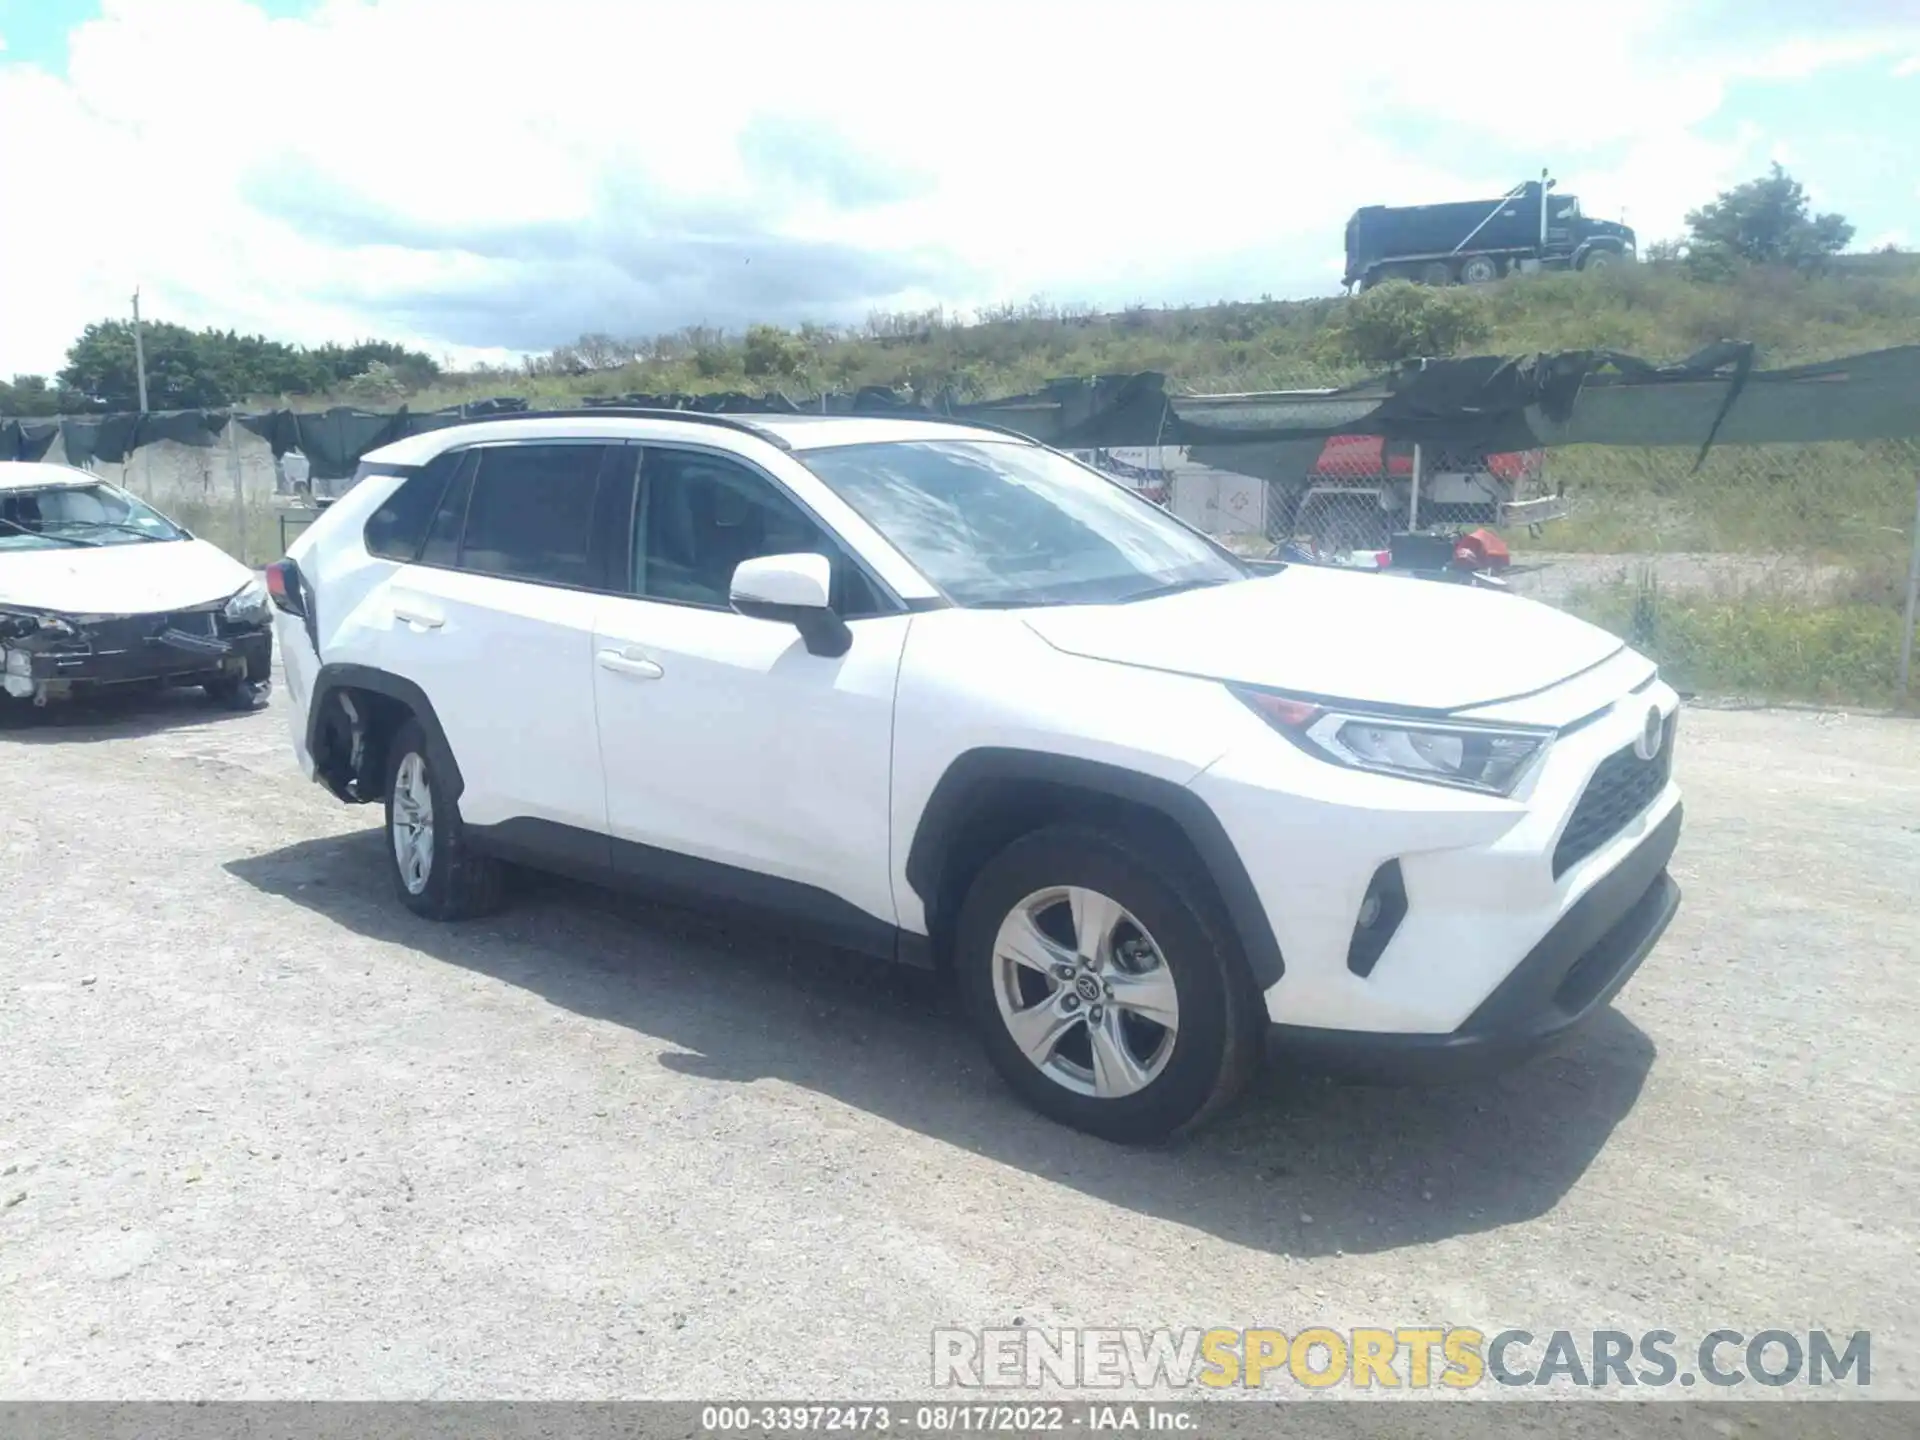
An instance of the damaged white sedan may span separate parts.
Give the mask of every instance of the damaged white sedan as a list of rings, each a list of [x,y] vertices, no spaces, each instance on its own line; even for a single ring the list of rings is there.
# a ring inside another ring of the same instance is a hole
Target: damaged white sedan
[[[272,635],[266,591],[254,573],[213,545],[195,537],[142,500],[84,471],[61,465],[0,462],[0,691],[39,706],[96,688],[142,685],[200,686],[215,702],[245,710],[259,704],[269,689]]]

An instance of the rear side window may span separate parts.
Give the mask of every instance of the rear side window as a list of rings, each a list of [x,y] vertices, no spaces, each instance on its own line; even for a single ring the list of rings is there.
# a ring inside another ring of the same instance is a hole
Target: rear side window
[[[591,545],[599,479],[608,447],[594,444],[552,445],[492,446],[481,451],[467,506],[459,563],[461,569],[544,583],[591,588],[596,578]]]
[[[432,515],[459,457],[443,454],[403,481],[372,515],[365,525],[364,540],[368,551],[375,556],[404,563],[411,563],[418,553]]]

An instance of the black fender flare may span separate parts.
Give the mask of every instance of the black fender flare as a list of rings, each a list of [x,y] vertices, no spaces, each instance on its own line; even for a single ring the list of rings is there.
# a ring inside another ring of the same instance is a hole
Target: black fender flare
[[[1181,831],[1214,881],[1255,983],[1263,991],[1282,978],[1285,966],[1273,930],[1244,863],[1215,814],[1201,797],[1181,784],[1100,761],[1016,748],[984,747],[964,752],[954,759],[934,787],[916,825],[905,863],[905,879],[933,916],[953,837],[962,830],[971,810],[1003,782],[1051,784],[1124,801],[1158,813]]]
[[[454,801],[464,792],[463,778],[441,722],[425,692],[414,682],[375,667],[349,663],[323,664],[316,677],[307,717],[307,753],[318,760],[321,729],[328,708],[342,690],[358,690],[385,696],[408,709],[425,733],[431,763]]]

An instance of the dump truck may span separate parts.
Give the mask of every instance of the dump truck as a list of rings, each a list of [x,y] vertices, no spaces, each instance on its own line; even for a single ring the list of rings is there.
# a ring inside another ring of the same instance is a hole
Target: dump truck
[[[1577,197],[1555,193],[1555,182],[1543,173],[1541,179],[1516,186],[1503,197],[1407,207],[1369,206],[1354,212],[1347,225],[1345,286],[1363,290],[1390,278],[1433,285],[1489,283],[1507,274],[1549,270],[1591,270],[1636,259],[1636,235],[1627,225],[1585,217]]]

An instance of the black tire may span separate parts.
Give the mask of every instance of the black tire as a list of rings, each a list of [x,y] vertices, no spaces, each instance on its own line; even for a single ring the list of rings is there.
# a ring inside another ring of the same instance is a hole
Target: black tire
[[[435,921],[456,921],[483,916],[499,909],[504,899],[504,866],[497,860],[471,849],[457,805],[432,760],[424,732],[416,720],[402,722],[389,743],[386,764],[384,850],[397,897],[412,912]],[[432,855],[423,886],[417,891],[410,889],[401,868],[394,842],[395,820],[395,779],[410,756],[417,758],[424,771],[432,802]]]
[[[1418,272],[1420,282],[1432,286],[1445,286],[1453,283],[1455,277],[1452,268],[1444,262],[1436,261],[1422,266]]]
[[[1604,270],[1619,262],[1620,256],[1610,250],[1602,248],[1590,250],[1582,259],[1579,267],[1582,272]]]
[[[1015,1092],[1036,1110],[1057,1122],[1121,1144],[1155,1143],[1200,1126],[1241,1092],[1259,1065],[1264,1007],[1209,882],[1182,856],[1144,839],[1078,825],[1057,825],[1028,833],[987,861],[973,881],[959,914],[953,954],[960,990],[991,1062]],[[1015,1045],[996,1001],[994,948],[1002,921],[1027,897],[1050,886],[1087,886],[1116,901],[1151,934],[1171,975],[1179,1007],[1178,1031],[1163,1070],[1139,1091],[1113,1099],[1074,1092],[1045,1073]]]
[[[1476,256],[1470,258],[1463,263],[1460,270],[1460,279],[1464,284],[1477,285],[1492,283],[1500,278],[1502,270],[1498,261],[1486,256]]]
[[[224,676],[217,680],[204,684],[201,689],[210,702],[222,708],[239,712],[248,712],[259,708],[265,704],[271,688],[270,681],[255,681],[246,676]]]

